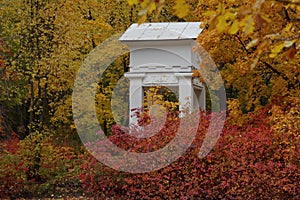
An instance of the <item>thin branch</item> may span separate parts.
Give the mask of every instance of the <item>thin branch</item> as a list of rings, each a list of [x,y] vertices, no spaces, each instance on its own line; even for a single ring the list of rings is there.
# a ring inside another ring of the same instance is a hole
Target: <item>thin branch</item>
[[[284,15],[287,21],[290,22],[291,20],[290,16],[289,15],[288,11],[284,6],[283,9]]]
[[[286,82],[287,80],[288,85],[288,89],[295,88],[295,86],[287,76],[283,73],[274,68],[273,66],[268,63],[264,61],[261,62],[265,65],[265,66],[276,74],[283,78]]]
[[[300,35],[295,35],[291,37],[283,37],[279,34],[268,34],[270,35],[266,35],[265,34],[264,39],[269,39],[281,41],[290,41],[296,39],[300,39]]]
[[[289,4],[300,5],[300,2],[294,2],[287,0],[275,0],[276,2]]]
[[[236,36],[237,38],[240,43],[243,47],[247,54],[249,53],[247,48],[246,47],[246,46],[243,42],[238,36],[237,34]]]

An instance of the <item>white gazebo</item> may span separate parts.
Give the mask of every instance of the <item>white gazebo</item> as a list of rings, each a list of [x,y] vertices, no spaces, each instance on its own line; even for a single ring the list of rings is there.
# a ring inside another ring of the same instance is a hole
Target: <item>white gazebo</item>
[[[203,31],[200,27],[200,22],[172,22],[168,23],[145,23],[140,25],[136,24],[132,24],[121,37],[119,40],[129,46],[130,50],[130,70],[125,75],[130,81],[130,93],[129,102],[130,111],[135,108],[141,108],[143,103],[144,87],[155,86],[164,86],[177,88],[179,92],[180,111],[186,107],[191,111],[198,108],[205,110],[205,88],[203,84],[199,82],[197,78],[192,77],[192,70],[197,69],[200,61],[200,57],[192,51],[192,47],[196,45],[195,39]],[[131,123],[135,123],[135,119],[131,119]]]

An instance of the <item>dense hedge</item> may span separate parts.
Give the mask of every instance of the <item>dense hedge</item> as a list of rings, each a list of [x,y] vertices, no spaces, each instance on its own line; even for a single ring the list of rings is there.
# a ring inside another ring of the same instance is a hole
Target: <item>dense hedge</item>
[[[80,178],[84,189],[88,191],[91,196],[98,196],[115,197],[127,199],[300,199],[300,187],[299,140],[296,149],[293,143],[283,145],[282,141],[298,139],[287,133],[279,135],[273,131],[268,120],[267,112],[262,111],[259,115],[250,115],[246,123],[241,126],[226,124],[221,137],[214,149],[207,157],[200,159],[197,155],[203,137],[209,121],[209,116],[203,116],[199,128],[197,138],[190,149],[179,159],[167,167],[160,170],[148,173],[136,174],[124,173],[113,170],[101,164],[91,157],[88,162],[82,166],[82,171]],[[162,135],[152,138],[154,148],[163,144],[168,140],[174,131],[163,131]],[[116,134],[110,139],[124,148],[129,144],[124,141],[129,138],[116,129],[115,130]],[[149,149],[149,139],[145,147]]]

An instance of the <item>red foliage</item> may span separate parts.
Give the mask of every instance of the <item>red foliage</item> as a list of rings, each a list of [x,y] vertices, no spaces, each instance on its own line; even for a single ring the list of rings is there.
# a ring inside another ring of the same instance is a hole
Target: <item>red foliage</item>
[[[12,137],[11,139],[7,139],[0,142],[0,194],[0,198],[3,198],[15,193],[21,192],[23,190],[24,186],[24,182],[23,178],[19,176],[19,172],[23,172],[27,169],[23,166],[24,162],[16,157],[17,154],[20,146],[19,145],[19,139],[16,137]]]
[[[165,168],[152,172],[140,174],[134,174],[119,172],[111,169],[100,163],[92,157],[82,167],[82,173],[80,176],[83,188],[92,196],[104,197],[112,197],[134,199],[246,199],[300,199],[300,166],[299,159],[300,155],[298,149],[294,149],[294,152],[290,152],[290,156],[286,156],[285,147],[278,145],[283,138],[275,136],[268,124],[268,117],[266,112],[262,111],[259,115],[250,114],[248,122],[241,127],[231,125],[227,123],[224,128],[222,135],[214,149],[209,155],[200,160],[197,156],[199,150],[208,125],[210,116],[202,116],[201,121],[199,125],[197,137],[193,144],[183,156]],[[173,138],[174,130],[166,128],[155,137],[150,137],[153,139],[143,139],[139,144],[139,152],[146,152],[159,149]],[[116,128],[112,130],[117,133],[111,137],[112,141],[125,149],[130,149],[127,134],[122,134],[120,129]]]
[[[133,152],[148,152],[155,151],[162,148],[172,140],[176,134],[180,121],[174,113],[169,113],[167,117],[168,119],[165,124],[161,125],[162,121],[157,121],[151,120],[152,126],[149,128],[143,130],[133,129],[129,130],[132,132],[129,135],[124,133],[129,131],[128,128],[121,127],[115,124],[112,128],[113,135],[108,139],[112,142],[119,147],[126,150]],[[158,132],[152,136],[153,127],[164,127]],[[142,119],[139,120],[140,125],[144,123],[142,121],[150,119],[149,115],[144,115]],[[143,135],[151,135],[150,137],[142,138],[138,138],[134,135]]]

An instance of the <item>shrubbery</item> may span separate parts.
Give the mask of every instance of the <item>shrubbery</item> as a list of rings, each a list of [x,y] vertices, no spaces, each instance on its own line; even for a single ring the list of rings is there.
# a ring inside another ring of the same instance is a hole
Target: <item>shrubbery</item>
[[[18,157],[19,145],[19,139],[15,137],[11,138],[4,141],[1,141],[0,146],[0,198],[3,198],[14,194],[17,193],[23,192],[24,186],[25,185],[24,181],[24,177],[21,176],[25,174],[26,168],[23,167],[23,162],[19,156]]]
[[[9,197],[32,197],[58,195],[67,191],[70,192],[76,192],[80,188],[78,176],[79,172],[79,167],[82,163],[84,154],[81,155],[68,145],[62,146],[53,143],[50,139],[50,137],[45,137],[45,133],[41,134],[36,133],[29,136],[22,141],[15,137],[0,142],[0,198]]]
[[[201,115],[201,119],[195,140],[184,155],[167,167],[152,172],[135,174],[116,171],[99,162],[84,151],[79,151],[67,145],[61,146],[56,144],[47,136],[36,133],[23,140],[14,137],[10,139],[1,141],[0,162],[0,198],[10,197],[43,196],[51,197],[51,194],[57,195],[66,191],[72,195],[76,195],[79,190],[95,198],[137,199],[300,199],[300,160],[298,127],[297,123],[289,124],[298,117],[297,112],[293,107],[283,110],[277,105],[255,114],[247,114],[247,119],[238,124],[234,123],[229,115],[222,134],[212,152],[202,159],[198,158],[198,153],[209,124],[211,115]],[[180,121],[175,115],[169,115],[165,125],[159,133],[148,138],[140,139],[124,134],[124,129],[116,125],[112,130],[114,134],[108,139],[121,148],[133,152],[151,152],[162,148],[174,138]],[[98,146],[94,146],[95,150],[100,147],[101,141]]]
[[[208,156],[202,159],[197,157],[198,152],[209,121],[209,116],[202,116],[196,140],[186,153],[180,159],[168,166],[162,169],[148,173],[138,174],[134,174],[118,172],[109,168],[98,162],[92,156],[82,167],[82,173],[80,177],[84,190],[88,191],[91,196],[99,196],[114,197],[132,199],[188,199],[192,198],[209,199],[299,199],[300,195],[299,182],[300,184],[299,141],[296,135],[279,134],[272,129],[267,112],[263,110],[258,115],[249,114],[247,122],[245,122],[240,126],[227,123],[224,128],[222,135],[214,149]],[[162,144],[169,140],[174,134],[172,129],[164,129],[157,138],[154,135],[150,141],[154,141],[154,150]],[[125,149],[129,149],[127,141],[129,137],[125,134],[120,133],[120,129],[114,128],[115,135],[111,136],[111,140],[120,146]],[[287,139],[292,142],[284,145],[281,142]],[[289,148],[290,145],[295,145],[295,141],[298,141],[297,147]],[[144,148],[149,152],[149,142]],[[145,152],[140,147],[139,152]]]

